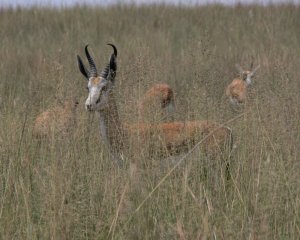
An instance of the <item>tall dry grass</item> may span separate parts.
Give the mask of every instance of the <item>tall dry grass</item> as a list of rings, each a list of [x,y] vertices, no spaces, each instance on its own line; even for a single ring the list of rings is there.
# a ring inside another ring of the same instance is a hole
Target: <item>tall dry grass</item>
[[[0,127],[0,239],[213,239],[298,239],[300,234],[300,161],[299,157],[300,141],[300,70],[299,66],[300,50],[300,9],[294,6],[262,7],[254,6],[229,8],[216,5],[193,8],[162,6],[141,7],[119,6],[104,9],[76,8],[59,10],[43,9],[31,9],[1,10],[0,19]],[[144,92],[154,83],[165,82],[172,86],[176,94],[177,113],[175,117],[179,120],[208,119],[223,123],[244,112],[242,117],[228,124],[233,129],[236,147],[231,162],[231,182],[224,181],[222,168],[211,159],[207,159],[198,152],[190,154],[181,165],[168,176],[166,170],[157,170],[146,163],[162,161],[157,157],[144,158],[140,154],[140,160],[146,164],[131,178],[129,170],[120,170],[115,166],[99,136],[98,117],[84,111],[84,101],[87,96],[86,83],[77,68],[76,54],[83,54],[83,46],[89,42],[96,61],[103,67],[112,49],[104,45],[109,42],[115,43],[119,49],[117,85],[116,91],[120,116],[125,123],[136,122],[138,102]],[[35,116],[44,109],[72,96],[80,99],[77,115],[77,126],[67,139],[62,139],[55,136],[41,140],[33,138],[32,129]],[[235,62],[247,67],[253,61],[261,64],[245,106],[237,111],[230,108],[224,93],[225,86],[236,76]]]

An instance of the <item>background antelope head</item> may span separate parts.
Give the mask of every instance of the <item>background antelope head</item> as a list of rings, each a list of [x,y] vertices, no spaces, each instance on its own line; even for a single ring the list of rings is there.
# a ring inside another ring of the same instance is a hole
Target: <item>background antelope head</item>
[[[164,83],[154,84],[145,94],[140,102],[139,107],[139,115],[140,119],[144,122],[151,122],[151,123],[164,121],[163,122],[175,121],[174,120],[175,106],[174,93],[172,89],[169,85]]]
[[[260,67],[260,65],[256,66],[253,70],[253,63],[251,63],[250,69],[252,70],[248,71],[250,70],[243,70],[243,68],[238,64],[235,65],[240,75],[242,80],[246,82],[246,85],[251,85],[252,81],[252,76],[253,78],[256,72]]]
[[[95,63],[88,50],[88,45],[85,46],[85,52],[90,68],[88,71],[80,57],[77,55],[78,64],[80,72],[83,74],[88,81],[88,85],[87,88],[89,92],[88,98],[86,100],[85,104],[86,110],[91,111],[102,111],[109,107],[109,96],[111,93],[114,85],[114,81],[116,73],[117,67],[116,62],[117,52],[117,48],[112,44],[107,44],[113,47],[114,51],[110,58],[109,62],[106,67],[102,70],[99,75]]]

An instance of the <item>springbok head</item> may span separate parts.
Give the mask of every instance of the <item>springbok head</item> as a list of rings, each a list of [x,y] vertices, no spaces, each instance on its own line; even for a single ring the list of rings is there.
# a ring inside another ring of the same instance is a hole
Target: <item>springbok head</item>
[[[114,86],[114,82],[116,74],[117,67],[116,62],[117,52],[117,48],[112,44],[107,44],[113,48],[113,52],[107,65],[99,75],[95,63],[88,50],[88,45],[85,46],[85,53],[89,64],[90,70],[87,69],[80,58],[77,54],[78,65],[80,71],[88,81],[87,88],[89,92],[88,98],[86,100],[85,104],[86,110],[91,111],[101,111],[105,110],[108,106],[109,99],[109,95]]]
[[[250,71],[248,70],[243,70],[241,66],[238,64],[234,65],[236,66],[236,68],[241,76],[241,79],[245,81],[247,85],[250,85],[252,83],[252,79],[254,76],[256,72],[260,67],[260,65],[256,66],[253,70],[253,63],[251,63]]]

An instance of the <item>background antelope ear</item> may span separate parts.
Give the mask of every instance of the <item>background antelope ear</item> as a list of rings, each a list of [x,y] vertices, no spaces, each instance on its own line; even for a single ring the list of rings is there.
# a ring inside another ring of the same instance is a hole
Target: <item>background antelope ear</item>
[[[242,74],[244,70],[242,68],[239,64],[235,64],[235,66],[237,70],[240,74]]]
[[[260,67],[260,65],[258,65],[258,66],[253,69],[255,70],[252,70],[251,75],[251,77],[254,76],[254,75],[256,72]]]
[[[79,55],[77,55],[78,66],[81,73],[88,79],[89,79],[89,75],[90,75],[88,71],[84,65]]]

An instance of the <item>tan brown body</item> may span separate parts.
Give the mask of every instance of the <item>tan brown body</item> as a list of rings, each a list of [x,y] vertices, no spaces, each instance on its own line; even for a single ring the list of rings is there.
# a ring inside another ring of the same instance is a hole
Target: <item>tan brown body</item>
[[[253,70],[249,71],[247,70],[243,70],[241,66],[237,64],[236,63],[236,67],[240,74],[240,78],[236,78],[226,87],[225,92],[227,97],[229,97],[231,103],[235,105],[244,103],[246,101],[247,95],[247,90],[248,86],[252,84],[252,79],[254,76],[256,72],[260,67],[260,65],[256,66]],[[251,70],[253,66],[253,63],[251,63]]]
[[[245,81],[238,78],[236,78],[227,86],[226,91],[226,96],[229,97],[232,103],[236,103],[241,104],[239,103],[244,103],[246,99],[247,90],[247,86]]]
[[[141,150],[148,146],[151,155],[152,152],[161,153],[166,156],[173,155],[177,155],[186,152],[200,142],[199,147],[206,155],[214,155],[224,153],[228,150],[230,151],[232,147],[232,131],[228,128],[220,125],[220,124],[209,121],[190,121],[184,122],[163,123],[158,125],[154,124],[138,124],[126,125],[124,128],[130,141],[132,146]]]
[[[151,145],[157,145],[156,151],[166,151],[170,155],[182,153],[193,147],[198,143],[203,140],[199,147],[206,153],[209,154],[225,152],[226,149],[231,149],[232,141],[232,133],[230,129],[214,122],[203,120],[205,121],[194,121],[180,122],[164,123],[156,125],[154,124],[134,124],[125,126],[125,129],[131,138],[138,139],[141,144],[146,145],[148,141],[152,141]]]
[[[75,109],[78,103],[74,101],[67,101],[61,106],[55,106],[41,113],[36,117],[33,130],[34,136],[39,137],[49,137],[53,135],[57,135],[64,136],[67,134],[71,127],[73,127],[75,123]]]
[[[90,67],[90,72],[86,69],[80,57],[78,55],[78,63],[80,71],[88,80],[88,84],[89,94],[85,104],[88,111],[94,111],[99,113],[101,139],[106,143],[115,161],[122,167],[125,154],[131,162],[133,153],[139,153],[146,148],[150,147],[150,154],[157,152],[163,152],[167,155],[177,155],[186,152],[200,143],[199,147],[203,149],[206,153],[217,152],[222,152],[225,148],[231,149],[232,141],[232,134],[231,130],[217,123],[209,121],[196,121],[180,122],[158,123],[123,124],[120,120],[114,94],[114,88],[116,72],[116,61],[117,51],[115,45],[109,44],[114,48],[114,52],[111,56],[109,64],[98,74],[95,64],[88,51],[88,46],[85,47],[86,54]],[[163,96],[167,95],[168,91],[159,91],[154,90],[147,94],[154,95],[158,92]],[[100,80],[96,82],[93,80],[96,76]],[[131,147],[133,147],[137,151],[132,151]]]
[[[153,123],[164,122],[174,121],[174,110],[175,106],[174,101],[174,94],[172,88],[167,84],[156,84],[148,90],[143,97],[139,105],[139,122],[143,122]]]

